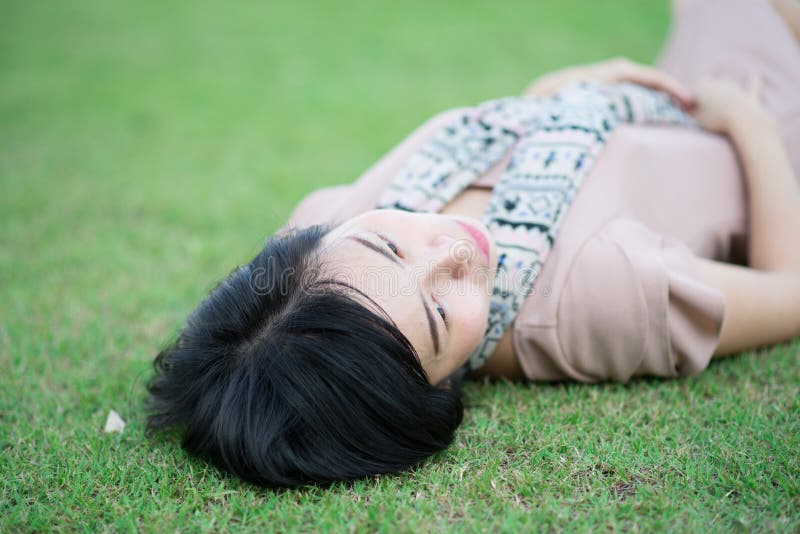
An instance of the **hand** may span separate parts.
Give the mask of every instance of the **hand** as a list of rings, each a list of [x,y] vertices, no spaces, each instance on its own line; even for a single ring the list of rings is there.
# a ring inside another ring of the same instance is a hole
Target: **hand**
[[[761,79],[756,75],[752,75],[749,82],[748,87],[745,91],[732,81],[714,78],[705,78],[699,82],[696,92],[696,105],[692,112],[693,116],[704,129],[717,133],[730,133],[731,129],[743,119],[752,119],[758,117],[770,116],[761,103]]]
[[[527,96],[550,96],[569,83],[593,80],[606,83],[631,82],[665,92],[671,96],[683,108],[687,110],[694,106],[694,98],[690,90],[677,80],[664,72],[649,66],[638,64],[624,58],[618,58],[598,63],[564,69],[542,77],[536,80],[522,93]]]

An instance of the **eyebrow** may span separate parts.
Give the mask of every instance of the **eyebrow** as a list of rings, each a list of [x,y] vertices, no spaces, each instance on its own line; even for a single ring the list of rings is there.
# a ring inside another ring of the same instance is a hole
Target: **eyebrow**
[[[385,257],[399,266],[399,262],[396,257],[395,257],[382,248],[367,240],[357,236],[348,236],[348,239],[351,239],[359,243],[373,251],[383,255]]]
[[[429,327],[431,338],[433,343],[434,351],[438,354],[440,345],[438,327],[429,307],[426,302],[423,296],[420,293],[420,298],[425,312]],[[356,236],[347,236],[348,239],[351,239],[371,250],[382,255],[394,263],[398,265],[400,264],[396,257],[392,255],[384,249],[378,246],[366,239]]]
[[[439,350],[438,329],[435,321],[431,312],[422,295],[420,295],[424,309],[426,314],[435,352],[438,354]]]

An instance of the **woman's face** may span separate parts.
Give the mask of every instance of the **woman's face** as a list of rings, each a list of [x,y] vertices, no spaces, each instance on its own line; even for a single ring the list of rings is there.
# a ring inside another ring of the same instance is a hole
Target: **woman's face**
[[[374,210],[362,214],[339,225],[324,237],[322,258],[327,272],[370,296],[390,317],[415,348],[431,383],[436,384],[460,367],[479,344],[485,331],[497,260],[495,244],[487,228],[474,218],[390,210]]]

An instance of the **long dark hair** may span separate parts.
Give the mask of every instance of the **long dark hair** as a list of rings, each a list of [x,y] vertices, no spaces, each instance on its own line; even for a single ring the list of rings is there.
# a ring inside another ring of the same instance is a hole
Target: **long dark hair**
[[[289,486],[345,480],[406,469],[449,446],[464,413],[458,389],[431,386],[412,346],[387,315],[356,300],[350,288],[321,276],[317,254],[328,227],[315,226],[270,239],[262,251],[248,264],[233,271],[190,315],[176,340],[154,359],[155,376],[148,382],[148,434],[175,427],[182,433],[182,447],[246,480],[266,486]]]

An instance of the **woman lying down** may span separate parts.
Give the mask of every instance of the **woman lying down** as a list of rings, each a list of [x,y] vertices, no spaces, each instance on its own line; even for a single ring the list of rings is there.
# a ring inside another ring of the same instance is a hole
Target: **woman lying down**
[[[247,480],[272,487],[350,479],[409,468],[449,445],[462,418],[459,378],[479,376],[537,381],[625,381],[638,376],[683,377],[701,372],[714,358],[800,336],[800,89],[799,22],[781,5],[749,0],[681,2],[657,69],[618,60],[558,71],[535,81],[522,96],[502,98],[442,113],[423,125],[352,184],[314,191],[296,208],[290,220],[247,265],[235,269],[190,315],[177,340],[157,356],[150,390],[150,430],[179,428],[186,449]]]

